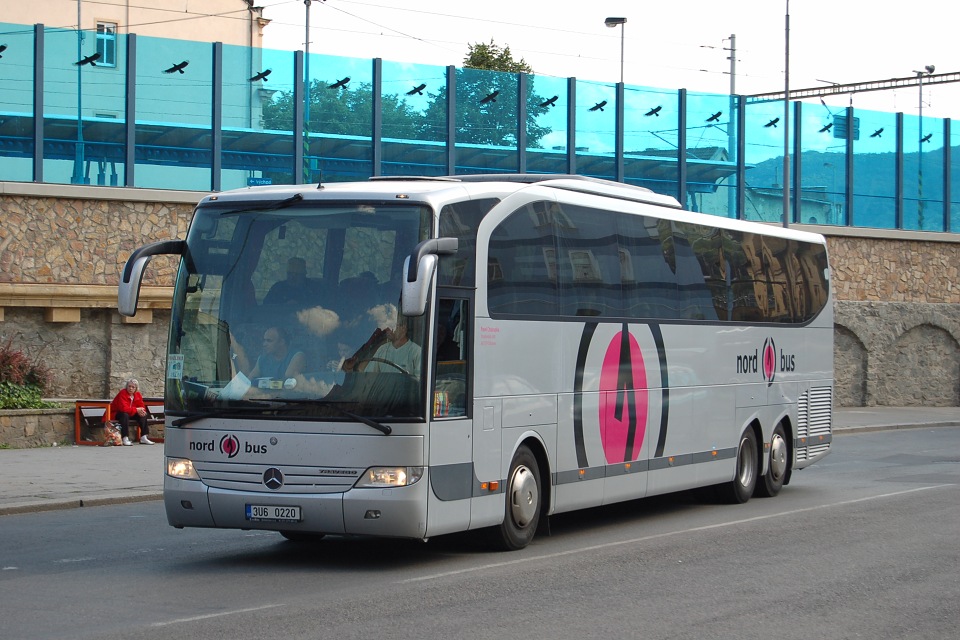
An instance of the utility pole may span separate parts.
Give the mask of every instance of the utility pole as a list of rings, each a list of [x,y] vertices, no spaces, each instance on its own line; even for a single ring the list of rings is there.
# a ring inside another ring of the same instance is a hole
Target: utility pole
[[[84,174],[85,154],[83,135],[82,106],[82,69],[84,65],[79,63],[83,58],[82,48],[83,38],[81,16],[81,0],[77,0],[77,94],[77,138],[75,152],[74,168],[71,183],[76,184],[85,184]]]
[[[311,101],[310,88],[310,9],[312,0],[304,0],[306,17],[305,22],[305,65],[304,75],[305,89],[304,94],[305,98],[304,113],[304,134],[303,147],[304,165],[302,169],[303,173],[303,183],[308,185],[311,181],[311,176],[309,152],[310,148],[310,105]]]
[[[736,35],[731,33],[729,50],[730,72],[730,94],[728,112],[728,160],[737,162],[737,124],[736,71]],[[728,189],[728,212],[733,213],[735,217],[739,216],[736,206],[737,200],[735,187],[731,185]]]
[[[789,97],[790,93],[789,86],[789,0],[786,0],[785,29],[785,80],[784,103],[784,152],[783,175],[783,204],[782,223],[783,227],[789,227],[790,207],[790,163],[789,140]]]

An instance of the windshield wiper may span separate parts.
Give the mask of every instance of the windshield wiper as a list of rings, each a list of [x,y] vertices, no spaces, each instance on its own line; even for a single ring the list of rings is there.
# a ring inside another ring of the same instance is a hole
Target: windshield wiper
[[[264,402],[254,403],[248,402],[245,406],[217,408],[188,414],[171,422],[171,426],[179,427],[204,418],[222,417],[240,414],[248,414],[254,412],[271,412],[276,415],[300,409],[304,406],[327,407],[348,418],[377,430],[385,435],[389,435],[393,432],[390,426],[346,410],[330,402],[319,400],[277,400],[272,403]]]
[[[321,400],[309,400],[285,399],[281,401],[288,404],[290,406],[279,408],[276,412],[283,413],[297,409],[304,405],[322,407],[328,407],[340,414],[353,420],[371,427],[381,432],[385,435],[391,435],[392,429],[389,425],[383,424],[372,419],[346,410],[338,406],[333,402]]]
[[[263,205],[258,204],[247,207],[226,211],[220,214],[221,217],[256,211],[272,211],[285,208],[303,200],[303,196],[300,192],[285,199]]]
[[[201,419],[227,416],[241,414],[247,414],[256,411],[273,408],[272,406],[264,403],[249,403],[243,407],[224,407],[190,413],[171,422],[171,426],[178,427],[194,422]]]
[[[385,435],[390,435],[392,432],[392,428],[388,425],[383,424],[369,418],[355,414],[335,405],[331,405],[333,409],[334,409],[343,415],[380,431]]]

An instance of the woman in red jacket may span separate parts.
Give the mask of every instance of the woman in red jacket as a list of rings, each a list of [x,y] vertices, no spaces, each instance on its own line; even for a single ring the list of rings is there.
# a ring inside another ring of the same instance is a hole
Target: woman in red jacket
[[[120,423],[122,442],[125,447],[133,445],[129,438],[129,422],[132,417],[140,426],[140,444],[151,445],[155,443],[148,438],[148,425],[147,421],[148,413],[142,396],[139,390],[139,382],[135,379],[130,379],[125,383],[125,388],[120,391],[111,402],[111,413],[112,419]]]

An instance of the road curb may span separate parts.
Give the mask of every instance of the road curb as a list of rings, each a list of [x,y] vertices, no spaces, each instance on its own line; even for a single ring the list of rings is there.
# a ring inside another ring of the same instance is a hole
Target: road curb
[[[162,500],[162,492],[156,493],[120,496],[105,498],[77,498],[66,500],[54,500],[5,506],[0,506],[0,516],[70,509],[76,508],[101,506]]]
[[[890,431],[914,429],[942,427],[958,427],[960,424],[956,421],[946,421],[944,422],[933,422],[903,425],[905,424],[875,425],[853,426],[837,428],[833,429],[833,435],[843,435],[882,431]]]

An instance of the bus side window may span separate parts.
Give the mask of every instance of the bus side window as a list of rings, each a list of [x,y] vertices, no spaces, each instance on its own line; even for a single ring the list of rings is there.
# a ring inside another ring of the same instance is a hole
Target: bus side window
[[[442,299],[438,300],[434,346],[435,379],[434,387],[433,418],[466,416],[469,342],[468,336],[469,318],[466,300]]]

